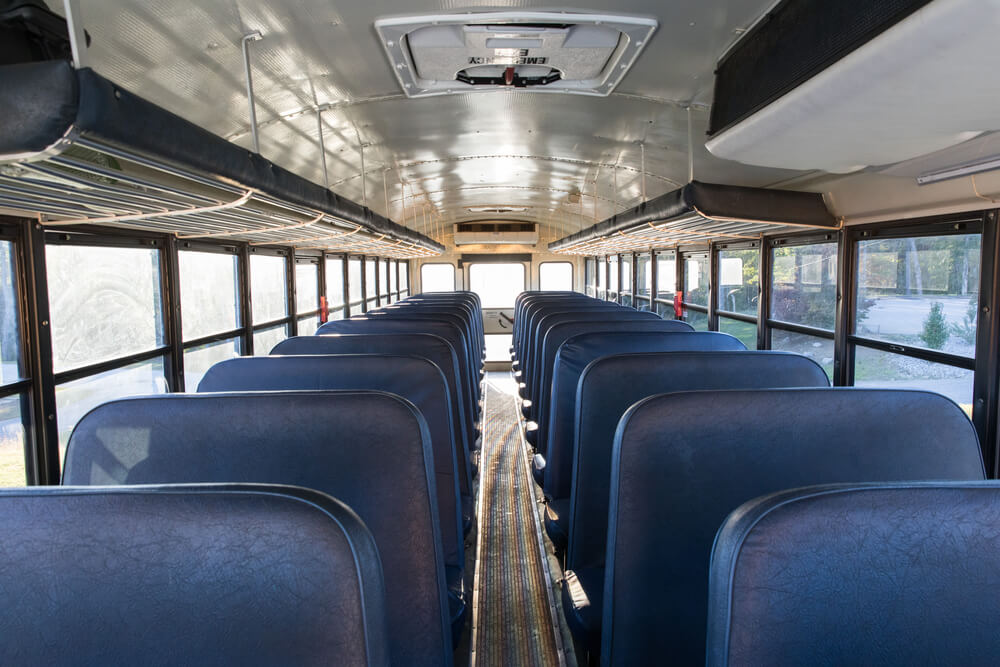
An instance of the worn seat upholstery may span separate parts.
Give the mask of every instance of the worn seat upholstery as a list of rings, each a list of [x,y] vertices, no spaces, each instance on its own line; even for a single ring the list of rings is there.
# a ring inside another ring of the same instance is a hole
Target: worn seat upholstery
[[[351,507],[370,529],[382,560],[391,664],[451,665],[452,655],[447,596],[433,472],[433,454],[426,424],[412,403],[387,393],[343,391],[315,392],[288,391],[229,394],[178,394],[122,399],[103,404],[82,417],[69,439],[62,481],[68,485],[155,484],[168,483],[262,483],[301,486],[332,495]]]
[[[928,664],[984,665],[995,663],[1000,644],[982,625],[1000,611],[1000,569],[995,558],[1000,549],[1000,485],[994,482],[973,484],[948,483],[824,486],[786,491],[750,501],[731,514],[718,533],[710,568],[707,665],[750,665],[860,664],[869,665]]]
[[[561,526],[546,522],[549,534],[558,537],[560,529],[567,536],[566,561],[567,577],[579,579],[583,583],[603,580],[603,574],[586,572],[604,568],[607,545],[609,488],[613,461],[612,451],[619,422],[630,406],[647,397],[658,393],[718,389],[751,389],[775,387],[829,387],[829,381],[823,369],[814,361],[804,356],[782,352],[758,351],[684,352],[638,353],[609,356],[591,362],[582,374],[578,386],[573,464],[569,510]],[[598,618],[568,598],[570,591],[568,586],[563,599],[568,622],[575,635],[595,653],[599,644],[600,628],[585,624]],[[601,592],[585,589],[587,597],[595,600]],[[673,423],[668,418],[661,425],[667,431]],[[658,530],[655,524],[647,524],[647,530]]]
[[[976,432],[961,408],[940,395],[919,391],[844,388],[692,392],[651,397],[634,406],[621,421],[615,439],[603,608],[601,661],[604,665],[648,664],[653,656],[671,655],[678,663],[695,664],[705,660],[709,557],[716,533],[728,514],[748,500],[785,489],[817,484],[938,480],[983,480],[984,470]],[[918,513],[905,512],[906,533],[928,526]],[[868,636],[880,637],[876,625]],[[835,635],[830,641],[848,641]]]
[[[307,489],[253,485],[0,489],[0,530],[4,535],[0,556],[0,590],[7,602],[0,610],[0,662],[7,665],[129,664],[136,665],[214,664],[221,665],[388,665],[384,596],[379,556],[370,533],[354,512],[336,499]]]
[[[400,396],[411,402],[420,412],[427,424],[432,444],[439,523],[449,589],[453,597],[453,623],[456,636],[462,625],[466,609],[464,579],[465,556],[463,522],[474,520],[474,515],[461,516],[461,479],[466,481],[466,495],[471,494],[468,471],[457,469],[459,455],[453,437],[454,429],[445,379],[437,366],[425,358],[396,355],[343,355],[243,357],[226,360],[213,365],[205,374],[198,387],[199,393],[218,392],[293,390],[369,390],[382,391]]]

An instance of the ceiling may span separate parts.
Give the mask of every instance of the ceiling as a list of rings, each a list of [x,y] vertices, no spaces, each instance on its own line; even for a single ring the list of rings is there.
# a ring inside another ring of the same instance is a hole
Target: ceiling
[[[86,0],[81,20],[92,38],[86,64],[123,87],[239,145],[252,146],[240,39],[256,29],[264,38],[250,45],[262,156],[317,183],[324,184],[316,110],[321,113],[329,186],[337,193],[360,202],[398,222],[440,238],[449,223],[483,218],[469,208],[508,205],[527,209],[508,216],[540,223],[556,234],[569,233],[687,183],[689,173],[689,109],[691,118],[694,175],[698,180],[767,187],[804,174],[747,166],[714,158],[704,148],[715,61],[774,0],[638,0],[616,3],[615,12],[657,17],[660,26],[630,72],[609,97],[502,90],[416,99],[405,98],[373,28],[375,19],[394,15],[546,7],[531,1],[484,4],[469,2],[302,0],[215,0],[205,3],[171,0]],[[571,7],[576,11],[607,11],[607,4],[584,0]]]

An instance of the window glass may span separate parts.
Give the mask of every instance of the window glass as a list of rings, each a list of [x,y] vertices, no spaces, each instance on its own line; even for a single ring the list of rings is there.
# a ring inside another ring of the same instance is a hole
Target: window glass
[[[617,255],[609,257],[608,264],[608,288],[609,298],[613,299],[616,298],[619,290],[619,264]]]
[[[756,317],[759,297],[759,265],[760,251],[756,249],[743,249],[739,250],[719,250],[719,310],[748,315]]]
[[[672,320],[676,319],[674,305],[669,302],[666,303],[658,301],[655,304],[657,313],[662,319]]]
[[[409,287],[409,260],[404,261],[400,261],[398,267],[399,290],[403,291],[408,291]]]
[[[771,349],[781,351],[792,352],[806,356],[814,360],[821,365],[829,378],[833,378],[834,354],[834,340],[805,335],[776,329],[772,329],[771,336]]]
[[[349,293],[350,303],[355,304],[363,300],[362,287],[362,260],[355,258],[350,258],[348,267],[349,273],[348,277],[349,285]]]
[[[684,309],[684,321],[690,324],[696,331],[708,331],[708,317],[707,313],[689,309]]]
[[[64,459],[65,446],[74,427],[85,414],[98,405],[113,400],[130,396],[167,393],[167,385],[164,374],[164,362],[161,357],[151,361],[141,362],[56,386],[56,398],[60,453],[60,461]]]
[[[179,258],[183,340],[192,340],[213,334],[235,329],[239,327],[237,289],[238,264],[236,255],[208,252],[180,251]]]
[[[631,254],[626,254],[621,257],[621,292],[626,293],[632,293],[632,269],[633,259]]]
[[[477,263],[469,266],[470,290],[479,295],[483,308],[513,308],[516,297],[525,289],[525,269],[523,264],[517,263]]]
[[[9,384],[23,377],[20,348],[19,315],[14,243],[7,241],[0,241],[0,384]]]
[[[569,262],[543,262],[539,267],[539,288],[543,291],[573,291],[573,265]]]
[[[454,265],[449,264],[423,264],[421,267],[421,292],[442,292],[455,291],[456,286]]]
[[[343,264],[344,260],[341,258],[326,258],[325,262],[326,284],[327,290],[326,294],[329,306],[332,308],[344,305],[345,301],[344,287]]]
[[[704,306],[708,306],[709,270],[709,261],[707,257],[685,258],[684,268],[685,274],[685,285],[684,302]]]
[[[861,336],[933,349],[973,358],[978,315],[978,296],[981,239],[979,235],[942,236],[861,241],[858,245],[858,287],[856,309],[856,333]]]
[[[676,260],[673,254],[657,256],[657,297],[661,298],[665,297],[672,298],[676,291]]]
[[[377,293],[377,282],[375,260],[370,258],[366,258],[365,263],[365,297],[368,298],[375,297]]]
[[[970,415],[973,396],[973,372],[967,370],[855,345],[855,387],[881,387],[897,389],[918,389],[932,391],[943,395],[958,403]]]
[[[650,296],[652,285],[651,260],[650,255],[639,255],[636,261],[636,287],[638,296]]]
[[[833,331],[835,327],[837,284],[837,243],[823,243],[802,246],[776,248],[773,252],[771,314],[772,319]]]
[[[596,265],[597,275],[597,298],[604,300],[606,297],[606,279],[607,263],[602,259],[597,261]]]
[[[54,364],[54,370],[58,372],[154,349],[164,344],[163,316],[158,251],[153,249],[50,245],[46,249],[46,256]]]
[[[328,320],[330,321],[344,319],[345,317],[345,309],[341,308],[329,310]]]
[[[222,361],[240,356],[240,345],[238,337],[219,342],[211,343],[184,350],[184,375],[186,392],[191,393],[195,392],[199,383],[206,372],[215,364]]]
[[[394,293],[398,292],[397,278],[399,266],[397,260],[388,260],[389,274],[389,292]]]
[[[309,316],[298,320],[298,336],[305,336],[315,334],[320,325],[318,316]]]
[[[486,355],[485,361],[490,362],[509,362],[511,357],[509,350],[512,340],[512,334],[485,334],[484,338]]]
[[[254,323],[261,323],[277,320],[287,316],[286,257],[251,254],[250,259],[252,310]]]
[[[595,269],[595,259],[587,257],[584,262],[585,280],[585,293],[589,296],[595,296],[596,292],[596,287],[597,281]]]
[[[310,263],[296,263],[296,314],[314,311],[319,308],[319,269],[318,264]]]
[[[741,341],[750,350],[757,350],[757,325],[730,318],[719,317],[719,330],[735,337]]]
[[[254,347],[254,356],[267,356],[276,345],[288,337],[287,332],[288,326],[283,324],[278,326],[260,330],[253,333]]]
[[[390,260],[386,259],[379,260],[380,268],[379,292],[381,297],[387,297],[390,291],[389,284],[389,276]]]
[[[26,482],[25,451],[25,432],[22,419],[21,406],[25,399],[22,395],[15,395],[0,399],[0,487],[13,487],[24,486]]]

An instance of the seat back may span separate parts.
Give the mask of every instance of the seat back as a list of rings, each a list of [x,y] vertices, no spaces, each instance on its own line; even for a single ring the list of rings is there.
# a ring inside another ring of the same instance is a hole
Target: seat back
[[[337,500],[308,489],[254,485],[213,485],[91,489],[44,487],[0,490],[0,529],[4,535],[0,558],[0,589],[8,602],[0,611],[4,640],[0,645],[0,663],[11,665],[121,664],[152,665],[217,663],[247,665],[301,664],[388,665],[384,596],[378,553],[370,533],[354,512]]]
[[[478,385],[478,378],[474,379],[473,367],[469,357],[467,347],[462,344],[461,329],[453,323],[427,320],[413,321],[394,319],[353,317],[349,319],[331,321],[318,328],[317,335],[323,335],[340,333],[349,334],[392,333],[400,334],[419,333],[427,333],[439,336],[449,342],[455,351],[463,377],[463,383],[465,391],[463,398],[466,414],[471,415],[474,421],[478,421],[479,415],[476,390],[472,384]]]
[[[621,418],[633,404],[655,394],[716,389],[743,389],[801,387],[829,387],[829,382],[823,369],[813,360],[792,353],[761,351],[739,351],[735,352],[677,352],[629,354],[605,357],[592,362],[580,377],[575,418],[577,439],[575,443],[569,521],[567,559],[567,568],[598,566],[603,563],[607,544],[609,483],[611,477],[612,451],[616,429]]]
[[[464,483],[467,494],[472,480],[468,468],[458,470],[458,453],[453,437],[453,429],[446,383],[440,369],[424,358],[393,355],[297,355],[293,356],[239,357],[219,362],[208,370],[199,384],[198,392],[284,391],[291,390],[370,390],[390,393],[410,401],[419,411],[427,425],[432,445],[437,499],[446,565],[464,566],[464,553],[459,495]]]
[[[730,516],[718,534],[711,563],[707,663],[713,666],[755,664],[991,664],[1000,649],[995,633],[983,631],[983,623],[1000,611],[1000,598],[988,592],[1000,590],[1000,571],[995,562],[1000,547],[1000,523],[996,509],[1000,503],[1000,486],[993,482],[974,484],[907,484],[810,487],[771,495],[746,503]]]
[[[680,332],[667,330],[635,331],[635,323],[594,325],[590,323],[572,323],[559,326],[563,330],[567,340],[559,347],[553,367],[553,377],[547,407],[541,414],[540,429],[539,449],[546,459],[544,487],[549,498],[566,498],[570,496],[575,435],[575,409],[579,380],[585,368],[598,358],[619,354],[653,352],[692,351],[741,351],[747,349],[739,340],[727,334],[715,332]],[[641,328],[652,328],[648,323],[643,323]]]
[[[714,536],[727,515],[749,499],[790,488],[827,483],[984,479],[984,470],[975,429],[960,408],[940,395],[922,391],[831,388],[689,392],[651,397],[637,404],[623,418],[616,432],[602,623],[602,665],[634,664],[645,656],[669,654],[684,664],[704,663],[709,561]],[[917,513],[906,513],[907,532],[917,531]],[[837,633],[830,641],[846,640]],[[856,585],[852,579],[840,584]]]
[[[286,339],[270,350],[272,355],[383,354],[414,356],[426,358],[440,368],[446,379],[456,431],[455,441],[462,444],[458,451],[467,458],[474,441],[474,424],[471,416],[466,414],[461,397],[464,391],[462,383],[464,379],[458,368],[457,355],[449,342],[437,335],[408,333],[404,334],[331,334],[316,336],[299,336]],[[460,462],[459,471],[464,468]]]
[[[62,483],[71,485],[159,484],[164,483],[255,483],[284,484],[309,488],[334,496],[352,508],[371,531],[381,557],[385,586],[386,613],[391,664],[451,665],[451,646],[448,607],[433,474],[433,458],[426,424],[412,403],[383,392],[304,392],[292,391],[231,394],[175,394],[117,400],[99,406],[80,419],[69,440]]]
[[[583,318],[556,316],[550,320],[550,325],[545,334],[540,349],[539,363],[535,373],[535,388],[538,401],[532,416],[539,417],[543,411],[547,411],[551,400],[551,385],[556,355],[560,346],[570,337],[594,322],[588,317]],[[659,331],[685,333],[695,331],[688,323],[676,320],[664,320],[654,313],[649,312],[633,311],[636,317],[629,316],[625,317],[616,316],[608,318],[602,321],[619,323],[607,329],[626,331]]]

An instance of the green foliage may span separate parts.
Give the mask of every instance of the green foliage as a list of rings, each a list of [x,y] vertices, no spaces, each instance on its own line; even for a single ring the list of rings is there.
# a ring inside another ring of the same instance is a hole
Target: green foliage
[[[966,314],[961,323],[952,323],[949,327],[950,334],[960,339],[967,344],[971,345],[975,344],[977,329],[978,301],[978,294],[975,293],[970,296]]]
[[[920,339],[930,348],[939,350],[943,348],[950,334],[946,319],[943,313],[943,306],[941,302],[932,302],[930,311],[925,319],[923,323],[923,329],[920,335]]]

